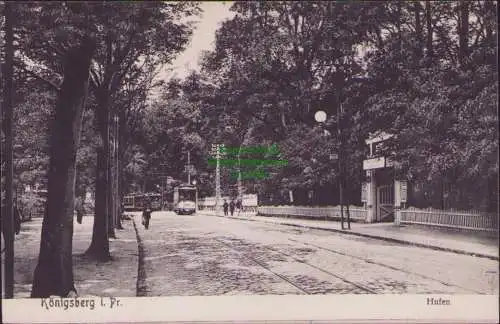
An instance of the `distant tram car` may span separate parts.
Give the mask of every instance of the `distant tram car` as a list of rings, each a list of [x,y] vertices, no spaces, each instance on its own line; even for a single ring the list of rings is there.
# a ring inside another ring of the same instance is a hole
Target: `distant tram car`
[[[185,214],[189,215],[193,214],[197,211],[198,197],[197,187],[193,185],[184,184],[174,188],[173,202],[174,210],[175,214],[181,215]]]
[[[151,201],[151,206],[153,210],[161,210],[161,194],[155,193],[135,193],[126,195],[123,199],[123,206],[126,211],[139,211],[143,209],[144,203],[147,198]]]

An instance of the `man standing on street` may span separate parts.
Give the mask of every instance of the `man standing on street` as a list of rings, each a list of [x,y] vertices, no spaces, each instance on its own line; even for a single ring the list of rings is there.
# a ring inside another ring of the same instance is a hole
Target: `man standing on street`
[[[230,209],[231,216],[233,216],[234,211],[235,207],[235,203],[234,200],[231,200],[229,207]]]
[[[144,202],[143,211],[142,215],[143,219],[142,223],[145,227],[145,229],[149,229],[149,225],[151,217],[152,211],[152,203],[150,199],[146,199]]]
[[[242,212],[242,203],[241,199],[238,199],[236,203],[236,207],[238,210],[238,214],[239,216],[240,212]]]
[[[75,200],[75,208],[77,215],[77,222],[80,224],[82,224],[82,219],[84,212],[83,204],[82,201],[81,197],[77,197]]]
[[[228,214],[228,204],[226,200],[224,199],[223,207],[224,215],[225,216],[229,215]]]

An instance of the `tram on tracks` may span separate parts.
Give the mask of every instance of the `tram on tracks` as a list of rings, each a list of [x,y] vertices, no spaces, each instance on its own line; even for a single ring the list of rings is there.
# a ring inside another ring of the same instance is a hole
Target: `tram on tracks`
[[[153,210],[161,210],[162,208],[161,203],[162,205],[162,198],[161,194],[157,193],[133,193],[126,195],[123,199],[123,207],[125,211],[139,211],[143,209],[144,203],[148,198],[151,202],[151,206]]]
[[[174,188],[173,196],[173,200],[174,212],[179,215],[186,214],[190,215],[195,213],[198,209],[198,191],[196,185],[187,184],[183,184]]]

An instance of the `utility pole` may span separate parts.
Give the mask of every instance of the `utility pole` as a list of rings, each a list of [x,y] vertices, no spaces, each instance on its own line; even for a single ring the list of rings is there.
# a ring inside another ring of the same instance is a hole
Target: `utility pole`
[[[343,153],[342,148],[343,150],[343,145],[341,127],[341,116],[342,109],[340,101],[337,106],[337,132],[339,143],[338,165],[339,175],[339,198],[341,217],[341,228],[344,229],[344,213],[343,209],[344,205],[343,196],[343,179],[344,179],[342,166]]]
[[[12,125],[13,115],[13,51],[13,20],[12,3],[8,2],[4,2],[5,26],[5,70],[3,120],[3,125],[5,137],[5,199],[5,213],[2,217],[3,221],[2,227],[5,243],[5,294],[4,298],[9,299],[14,298],[14,232],[13,197],[13,129]]]
[[[220,161],[221,157],[225,154],[221,152],[224,148],[224,144],[212,144],[212,146],[211,155],[215,157],[216,159],[216,170],[215,183],[216,181],[215,188],[215,211],[218,212],[219,204],[221,197],[221,182],[220,165]]]
[[[165,181],[164,177],[159,178],[161,179],[161,208],[159,209],[163,210],[165,205],[164,197],[165,195]]]
[[[191,170],[190,157],[190,151],[188,151],[188,159],[187,168],[188,178],[188,182],[189,186],[191,184],[190,175]]]
[[[212,144],[212,148],[211,155],[215,157],[216,159],[216,170],[215,183],[216,181],[215,188],[215,209],[216,213],[218,212],[219,202],[221,194],[220,175],[220,165],[221,151],[225,145],[221,144]]]
[[[242,184],[241,165],[241,144],[239,149],[238,156],[238,177],[237,181],[238,195],[238,199],[241,200],[242,200]]]
[[[221,195],[220,175],[220,156],[221,154],[220,149],[221,147],[218,143],[216,146],[216,196],[215,209],[216,213],[218,213],[219,207],[219,203]]]

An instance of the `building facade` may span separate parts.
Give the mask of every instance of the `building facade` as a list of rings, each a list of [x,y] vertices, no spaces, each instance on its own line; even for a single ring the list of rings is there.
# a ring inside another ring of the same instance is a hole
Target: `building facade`
[[[407,201],[407,182],[397,179],[394,174],[393,163],[381,153],[381,148],[385,142],[393,138],[393,135],[383,132],[379,132],[369,137],[365,142],[369,148],[369,156],[363,162],[363,169],[366,177],[362,187],[362,200],[367,210],[366,222],[399,222],[395,217],[395,210],[404,206]]]

